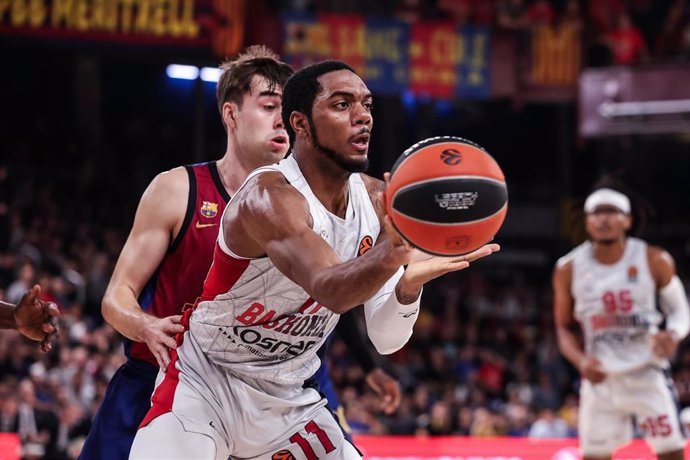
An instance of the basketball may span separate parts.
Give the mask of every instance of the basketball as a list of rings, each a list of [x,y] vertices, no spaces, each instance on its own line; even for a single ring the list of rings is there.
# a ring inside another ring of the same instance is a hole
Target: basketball
[[[444,136],[426,139],[411,146],[401,155],[392,168],[390,180],[386,190],[386,209],[396,230],[413,246],[427,253],[444,256],[458,256],[472,251],[491,241],[500,228],[507,213],[508,193],[503,172],[495,160],[479,145],[458,137]]]

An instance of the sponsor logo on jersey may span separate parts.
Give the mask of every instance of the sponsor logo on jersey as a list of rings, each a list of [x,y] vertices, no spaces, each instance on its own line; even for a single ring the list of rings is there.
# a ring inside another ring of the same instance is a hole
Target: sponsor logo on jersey
[[[295,456],[288,450],[282,450],[277,452],[272,455],[271,460],[295,460]]]
[[[638,272],[638,270],[636,266],[633,265],[628,268],[627,277],[628,275],[628,281],[632,283],[633,283],[637,282]]]
[[[201,216],[208,218],[212,218],[216,216],[218,212],[218,203],[211,202],[207,201],[202,201],[202,205],[200,209]]]
[[[373,238],[369,235],[365,235],[360,242],[358,250],[358,256],[362,255],[371,249],[373,245]]]
[[[593,331],[612,328],[634,328],[647,330],[650,325],[650,321],[644,315],[638,314],[627,315],[611,314],[609,315],[593,315],[590,319],[590,323]]]
[[[195,225],[196,228],[199,229],[211,227],[216,226],[219,224],[217,223],[211,223],[203,224],[197,221]]]
[[[326,333],[332,313],[317,302],[310,298],[300,308],[298,312],[290,314],[278,314],[277,311],[255,302],[235,318],[241,325],[218,327],[219,332],[227,339],[237,346],[245,349],[256,356],[273,361],[284,361],[300,355],[321,342]],[[298,341],[297,337],[305,339]]]

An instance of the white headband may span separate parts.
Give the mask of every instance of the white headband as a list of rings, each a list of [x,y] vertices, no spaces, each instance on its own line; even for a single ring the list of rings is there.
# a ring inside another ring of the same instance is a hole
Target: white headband
[[[604,205],[613,206],[626,214],[630,214],[631,207],[629,198],[623,194],[614,190],[607,188],[601,188],[592,193],[585,201],[584,208],[585,213],[591,213],[595,211],[597,207]]]

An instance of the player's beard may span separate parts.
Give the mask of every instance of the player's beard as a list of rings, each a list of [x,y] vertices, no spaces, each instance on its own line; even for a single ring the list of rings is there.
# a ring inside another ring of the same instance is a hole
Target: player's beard
[[[341,168],[351,173],[358,173],[365,172],[369,166],[369,160],[367,156],[363,161],[350,160],[337,152],[322,145],[319,141],[315,126],[312,120],[309,117],[309,123],[313,138],[313,144],[314,148],[338,165]]]
[[[615,244],[618,240],[618,239],[613,238],[611,239],[599,239],[595,240],[596,243],[605,246],[611,246]]]

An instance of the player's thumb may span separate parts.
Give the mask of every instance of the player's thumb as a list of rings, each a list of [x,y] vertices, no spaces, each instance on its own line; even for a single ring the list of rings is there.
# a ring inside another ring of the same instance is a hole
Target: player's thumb
[[[28,291],[27,300],[28,300],[32,302],[36,301],[39,297],[41,293],[41,289],[40,285],[36,284]]]

